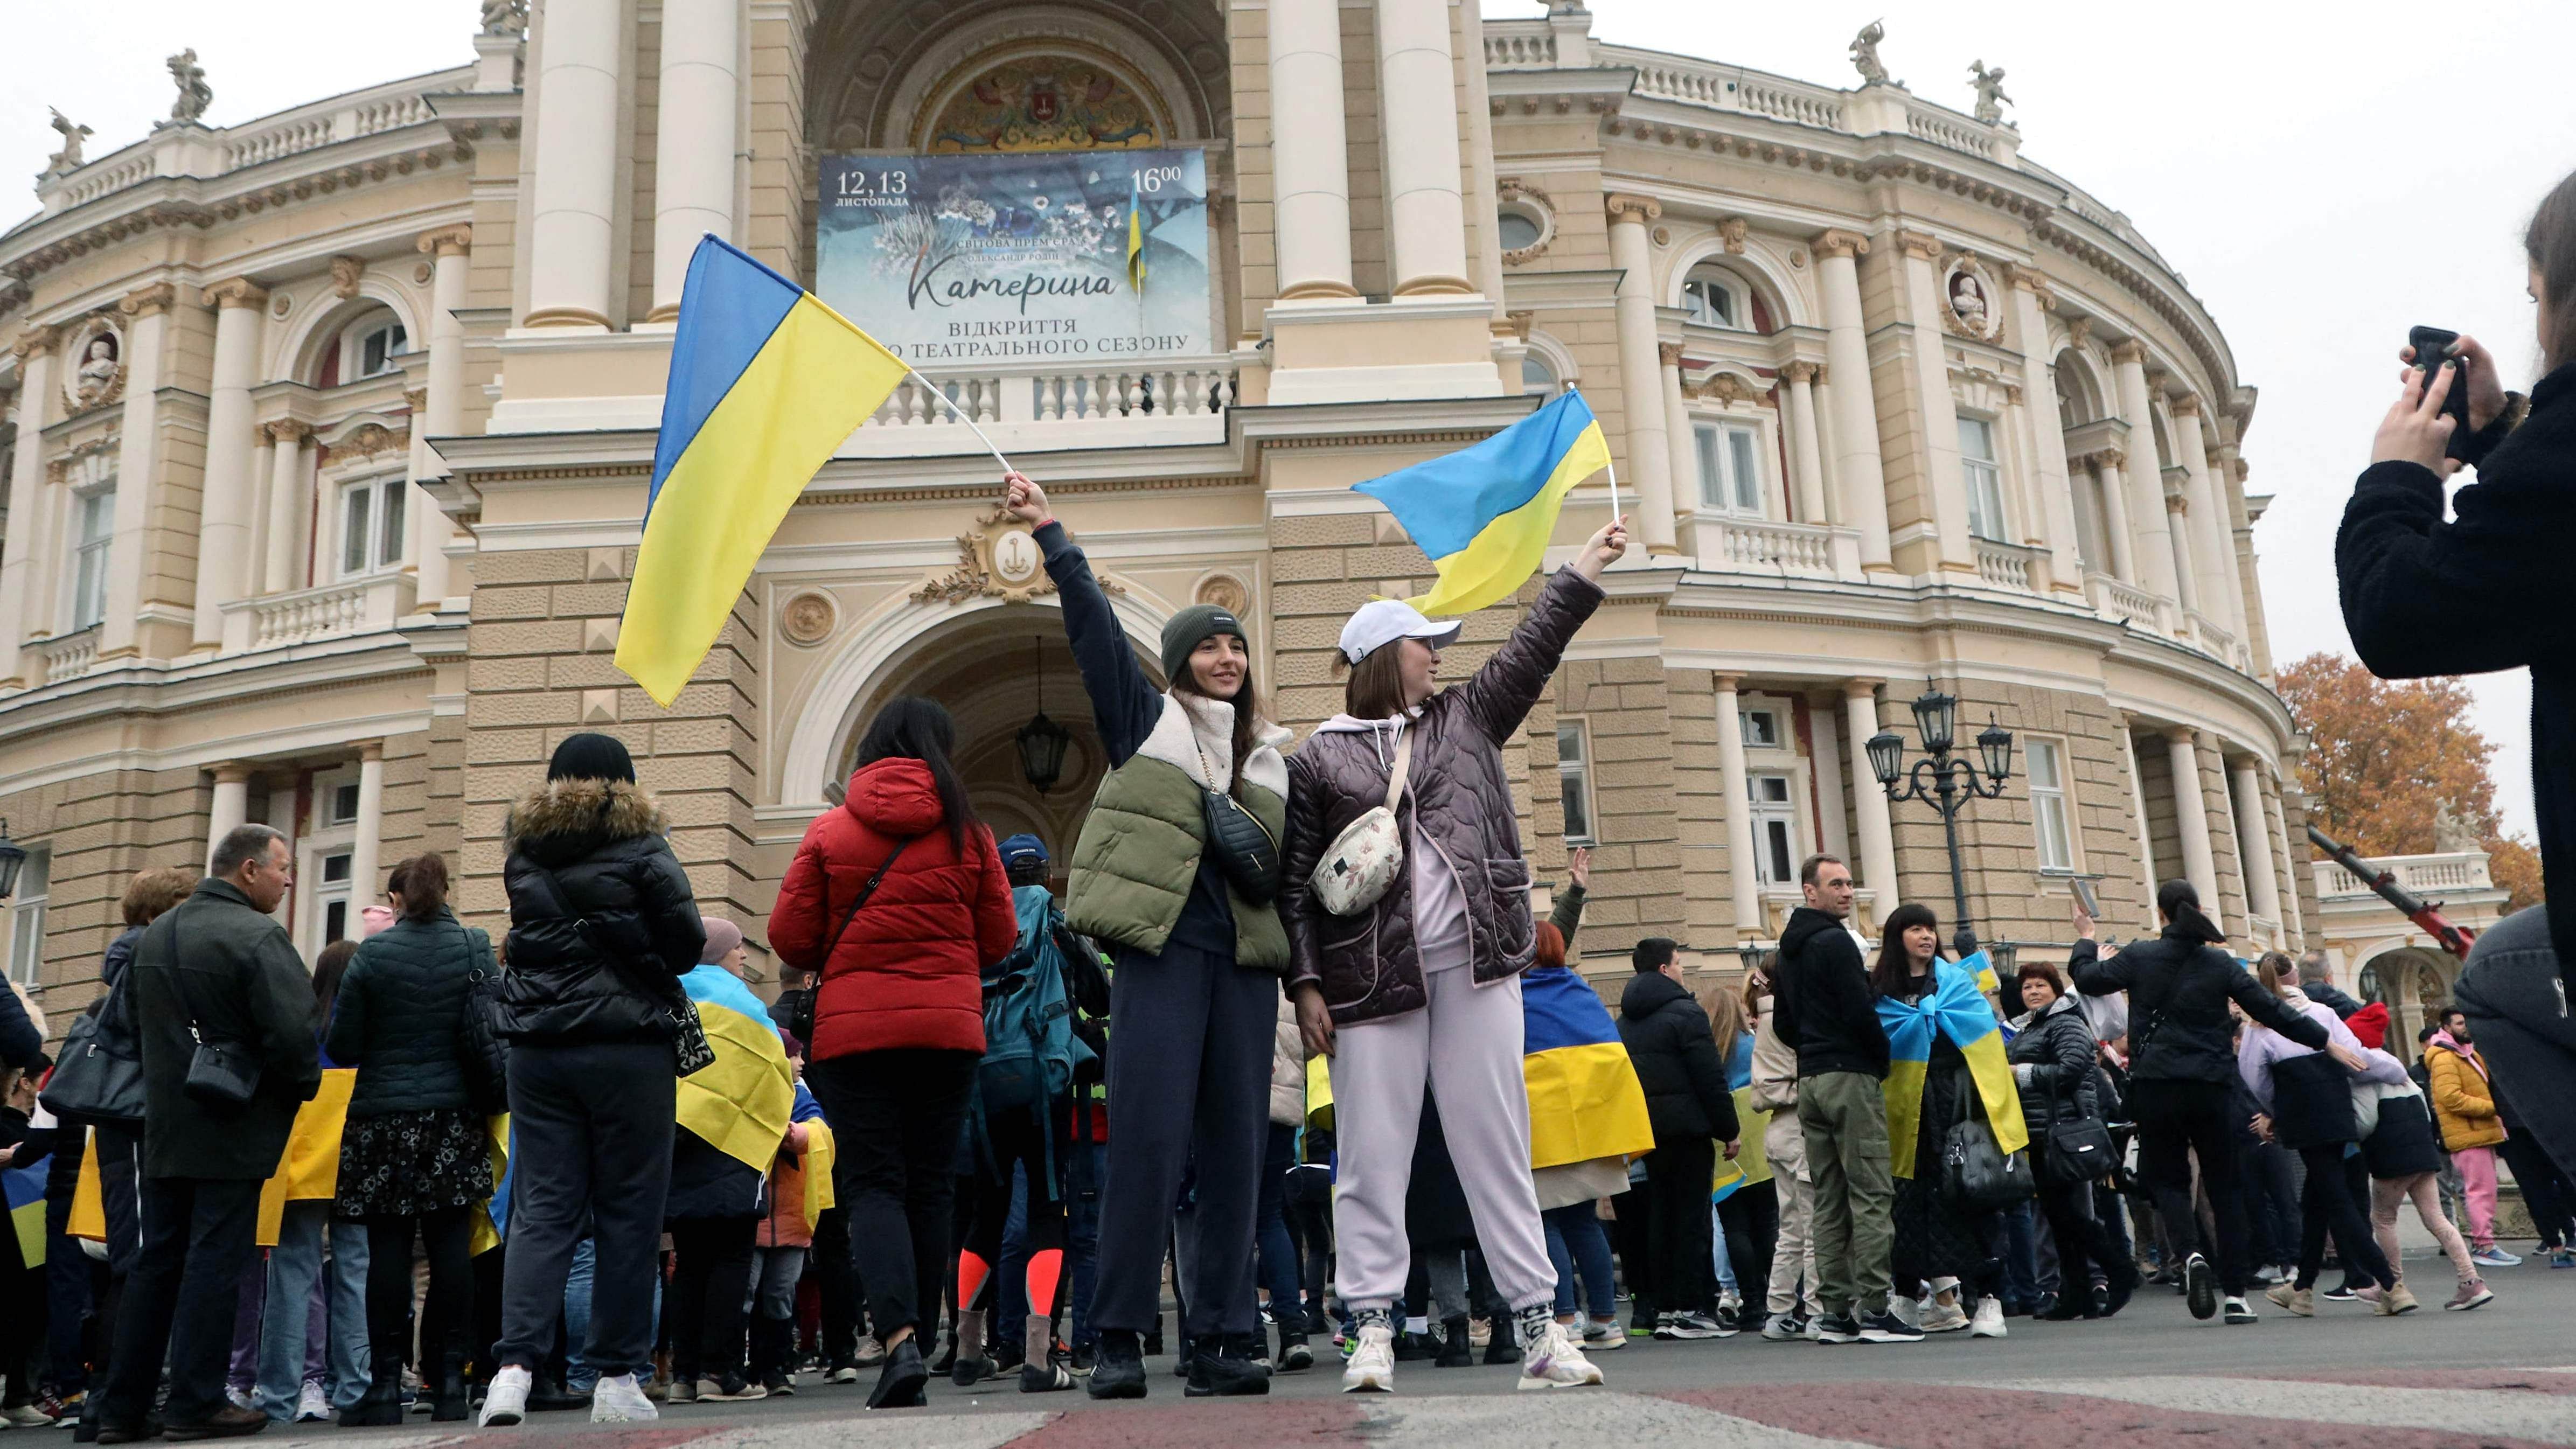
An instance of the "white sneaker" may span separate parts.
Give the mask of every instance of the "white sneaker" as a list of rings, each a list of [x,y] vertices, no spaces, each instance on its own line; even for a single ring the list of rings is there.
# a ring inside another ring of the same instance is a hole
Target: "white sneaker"
[[[1887,1302],[1887,1311],[1911,1328],[1924,1331],[1930,1315],[1939,1305],[1929,1297],[1919,1300],[1907,1295],[1891,1294]]]
[[[1362,1325],[1352,1341],[1342,1385],[1344,1392],[1392,1392],[1394,1371],[1393,1334],[1387,1326],[1373,1322]]]
[[[494,1376],[488,1387],[478,1422],[481,1427],[503,1427],[519,1425],[525,1417],[527,1399],[532,1387],[532,1374],[528,1368],[513,1365],[502,1367]]]
[[[294,1422],[328,1422],[332,1417],[332,1406],[322,1384],[307,1382],[302,1385],[297,1407],[294,1416]]]
[[[1539,1390],[1581,1386],[1596,1386],[1603,1383],[1603,1373],[1590,1362],[1561,1326],[1551,1320],[1538,1339],[1525,1350],[1517,1387],[1522,1390]]]
[[[650,1422],[658,1419],[658,1410],[644,1392],[632,1373],[615,1376],[601,1376],[594,1388],[591,1421],[597,1423]],[[493,1392],[497,1394],[500,1385],[496,1382]]]
[[[1616,1322],[1603,1322],[1595,1320],[1583,1323],[1581,1343],[1589,1351],[1614,1351],[1628,1347],[1628,1336],[1624,1327]]]
[[[2472,1264],[2489,1267],[2504,1267],[2517,1266],[2523,1261],[2520,1256],[2494,1245],[2490,1245],[2471,1252]]]
[[[1966,1311],[1956,1305],[1943,1305],[1936,1300],[1923,1312],[1917,1327],[1926,1335],[1956,1331],[1970,1327],[1970,1318]]]
[[[2001,1301],[1998,1297],[1987,1296],[1979,1299],[1971,1324],[1971,1332],[1973,1337],[2001,1339],[2008,1335]]]

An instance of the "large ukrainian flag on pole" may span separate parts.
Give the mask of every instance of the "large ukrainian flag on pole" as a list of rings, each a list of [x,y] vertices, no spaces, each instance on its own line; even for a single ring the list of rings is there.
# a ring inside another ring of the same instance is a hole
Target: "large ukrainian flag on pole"
[[[1467,614],[1507,598],[1538,570],[1567,492],[1612,461],[1602,430],[1580,394],[1570,391],[1529,416],[1469,448],[1355,486],[1385,504],[1438,570],[1439,580],[1428,594],[1409,601],[1427,615]]]
[[[899,358],[796,284],[711,234],[699,243],[686,277],[639,555],[628,594],[615,662],[664,707],[670,705],[718,636],[758,559],[804,486],[854,429],[878,408],[909,370]]]
[[[2000,1026],[1969,965],[1935,960],[1933,991],[1919,1002],[1880,996],[1875,1006],[1890,1043],[1890,1070],[1883,1086],[1894,1177],[1913,1177],[1926,1077],[1935,1031],[1948,1037],[1962,1052],[2000,1150],[2008,1154],[2029,1146],[2026,1126]]]

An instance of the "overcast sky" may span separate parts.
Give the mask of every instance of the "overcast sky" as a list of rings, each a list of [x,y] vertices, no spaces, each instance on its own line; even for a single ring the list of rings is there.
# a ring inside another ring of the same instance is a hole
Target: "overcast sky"
[[[2252,492],[2278,495],[2256,534],[2275,659],[2349,647],[2334,604],[2331,541],[2341,506],[2395,387],[2393,353],[2414,323],[2450,327],[2489,341],[2514,387],[2527,385],[2537,360],[2519,236],[2534,203],[2576,160],[2576,94],[2563,79],[2576,13],[2564,0],[2497,0],[2475,5],[2356,3],[2325,7],[2180,0],[2081,9],[2045,0],[1989,0],[1971,9],[1894,0],[1738,7],[1709,0],[1595,0],[1594,33],[1605,40],[1689,53],[1835,86],[1857,84],[1844,50],[1860,26],[1884,16],[1883,61],[1918,95],[1967,110],[1971,60],[2003,66],[2027,154],[2130,216],[2214,314],[2260,402],[2245,448]],[[216,95],[207,120],[228,126],[343,90],[469,61],[478,5],[469,0],[116,0],[47,10],[44,24],[14,27],[0,86],[0,178],[32,178],[56,146],[48,104],[93,128],[92,158],[138,138],[171,102],[164,56],[193,45]],[[2530,831],[2527,680],[2519,674],[2472,681],[2509,827]],[[1488,17],[1543,14],[1537,0],[1481,0]]]

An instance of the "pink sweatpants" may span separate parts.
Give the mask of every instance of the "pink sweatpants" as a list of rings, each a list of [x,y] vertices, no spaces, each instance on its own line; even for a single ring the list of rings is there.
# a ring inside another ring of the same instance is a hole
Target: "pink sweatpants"
[[[2372,1211],[2374,1235],[2392,1270],[2403,1276],[2396,1225],[2400,1204],[2411,1199],[2422,1224],[2437,1239],[2461,1280],[2477,1277],[2466,1243],[2442,1211],[2436,1173],[2424,1173],[2401,1179],[2375,1179],[2372,1183]]]
[[[1402,1298],[1411,1262],[1404,1212],[1426,1083],[1437,1103],[1443,1134],[1470,1209],[1473,1227],[1498,1292],[1514,1310],[1554,1300],[1555,1279],[1531,1174],[1528,1100],[1523,1068],[1524,1027],[1519,978],[1479,987],[1464,966],[1426,973],[1427,1005],[1420,1011],[1339,1029],[1330,1069],[1336,1117],[1337,1177],[1334,1205],[1339,1297],[1354,1308],[1391,1306]]]
[[[2483,1249],[2495,1246],[2494,1223],[2498,1194],[2498,1175],[2494,1148],[2482,1146],[2457,1150],[2451,1155],[2462,1177],[2471,1239],[2476,1248]]]

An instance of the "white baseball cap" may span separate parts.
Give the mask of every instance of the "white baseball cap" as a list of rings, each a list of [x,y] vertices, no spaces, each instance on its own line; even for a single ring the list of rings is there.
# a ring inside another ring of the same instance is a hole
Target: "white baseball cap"
[[[1402,600],[1378,599],[1365,604],[1351,616],[1340,636],[1339,646],[1346,660],[1355,665],[1380,647],[1402,638],[1418,638],[1436,650],[1456,641],[1464,625],[1460,620],[1437,621],[1429,618]]]

